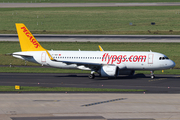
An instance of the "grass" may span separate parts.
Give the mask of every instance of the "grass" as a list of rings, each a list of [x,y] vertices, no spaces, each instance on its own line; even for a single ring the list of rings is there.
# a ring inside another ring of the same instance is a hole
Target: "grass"
[[[120,3],[118,2],[123,3],[130,3],[141,2],[145,3],[144,2],[148,3],[149,2],[179,2],[179,0],[0,0],[1,3],[5,2],[6,3],[10,2],[11,3]]]
[[[19,90],[15,90],[15,87],[13,86],[0,86],[0,92],[11,92],[16,91],[18,92],[29,91],[33,92],[31,91],[38,91],[43,92],[41,91],[49,92],[47,91],[52,92],[143,92],[147,90],[139,89],[114,89],[98,88],[83,88],[67,87],[33,87],[25,86],[21,86],[21,89]]]
[[[180,73],[180,69],[167,69],[169,70],[164,70],[164,72],[161,71],[163,70],[158,70],[154,71],[154,74],[161,74],[168,75],[166,74],[171,75],[179,75]],[[135,70],[135,74],[149,74],[150,76],[150,71],[141,71],[137,70],[136,72]]]
[[[0,8],[0,34],[7,33],[16,33],[15,23],[24,23],[29,29],[33,33],[42,33],[46,34],[50,33],[65,34],[147,34],[151,35],[164,34],[175,34],[180,35],[180,25],[179,20],[180,22],[179,11],[179,6],[163,6],[155,7],[153,6],[149,7],[144,7],[82,7],[60,8]],[[155,22],[155,25],[151,25],[151,22]],[[132,23],[132,25],[129,24]]]

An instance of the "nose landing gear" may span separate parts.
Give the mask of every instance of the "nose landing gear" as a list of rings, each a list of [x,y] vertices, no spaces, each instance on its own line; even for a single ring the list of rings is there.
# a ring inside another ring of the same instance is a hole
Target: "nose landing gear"
[[[154,79],[155,78],[154,73],[154,71],[150,71],[151,73],[151,78]]]

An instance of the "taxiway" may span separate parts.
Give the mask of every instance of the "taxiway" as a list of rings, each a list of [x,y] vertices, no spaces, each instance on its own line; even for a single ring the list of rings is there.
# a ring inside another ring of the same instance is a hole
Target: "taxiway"
[[[180,76],[178,75],[156,75],[156,79],[152,79],[151,80],[150,75],[137,74],[134,76],[119,76],[117,79],[113,78],[102,78],[97,76],[95,79],[90,79],[88,78],[88,74],[51,74],[43,73],[39,74],[33,73],[0,73],[0,83],[1,85],[10,86],[18,85],[23,86],[32,86],[53,87],[71,87],[92,88],[106,88],[127,89],[143,89],[147,90],[146,93],[180,93]]]
[[[164,2],[160,3],[156,2],[158,3],[2,3],[0,4],[0,8],[17,8],[34,7],[116,7],[133,6],[180,6],[180,2]]]
[[[166,43],[170,43],[174,42],[175,43],[179,43],[180,41],[180,35],[70,35],[46,34],[34,34],[34,37],[40,42],[151,42]],[[18,36],[17,34],[0,34],[0,41],[19,41]]]

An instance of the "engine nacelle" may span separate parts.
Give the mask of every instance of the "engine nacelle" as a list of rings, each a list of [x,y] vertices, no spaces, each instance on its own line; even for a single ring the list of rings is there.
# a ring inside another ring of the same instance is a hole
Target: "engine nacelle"
[[[110,66],[106,65],[108,66],[102,66],[101,69],[100,73],[102,77],[116,77],[119,73],[118,72],[119,68],[116,66]]]

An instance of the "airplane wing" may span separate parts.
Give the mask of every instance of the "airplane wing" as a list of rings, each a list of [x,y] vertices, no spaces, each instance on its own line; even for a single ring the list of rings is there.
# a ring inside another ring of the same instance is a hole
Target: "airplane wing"
[[[60,61],[55,59],[51,61],[66,63],[64,64],[76,64],[77,66],[77,68],[84,70],[96,70],[97,71],[101,68],[102,64],[98,63],[82,62],[70,61]]]
[[[104,51],[102,47],[99,45],[99,47],[100,51]]]
[[[89,65],[98,66],[102,66],[102,64],[98,63],[92,63],[86,62],[82,62],[68,61],[63,61],[55,60],[55,59],[51,61],[62,62],[67,64],[71,64],[84,65]]]

